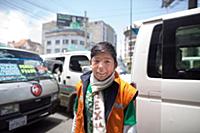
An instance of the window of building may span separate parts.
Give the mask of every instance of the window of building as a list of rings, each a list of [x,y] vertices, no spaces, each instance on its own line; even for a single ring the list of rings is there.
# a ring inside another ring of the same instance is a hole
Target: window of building
[[[51,41],[47,41],[47,45],[51,45]]]
[[[67,52],[67,48],[62,48],[62,52]]]
[[[46,52],[47,54],[51,53],[51,49],[47,49]]]
[[[58,49],[57,47],[55,50],[55,53],[59,53],[60,51],[59,47]]]
[[[71,40],[71,43],[74,44],[78,44],[78,41],[76,40]]]
[[[60,40],[55,40],[55,44],[60,44]]]
[[[69,40],[65,39],[63,40],[63,44],[68,44],[69,42]]]
[[[84,41],[80,41],[80,45],[84,45]]]

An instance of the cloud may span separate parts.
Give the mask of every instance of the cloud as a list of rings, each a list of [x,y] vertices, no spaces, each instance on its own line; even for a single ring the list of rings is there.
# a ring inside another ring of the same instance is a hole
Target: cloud
[[[17,11],[8,11],[6,12],[0,12],[0,19],[1,17],[0,26],[0,42],[6,43],[9,41],[18,41],[21,39],[30,39],[36,42],[41,43],[42,31],[42,23],[47,23],[45,22],[52,21],[55,17],[55,15],[50,16],[46,16],[44,20],[44,18],[41,18],[41,20],[33,18],[22,13]]]
[[[3,39],[5,41],[18,40],[22,38],[27,38],[28,36],[28,30],[27,26],[26,17],[22,14],[18,12],[14,11],[12,11],[5,13],[6,12],[1,12],[0,16],[1,18],[1,29],[0,27],[1,31],[0,32],[2,36],[1,35],[1,39]]]

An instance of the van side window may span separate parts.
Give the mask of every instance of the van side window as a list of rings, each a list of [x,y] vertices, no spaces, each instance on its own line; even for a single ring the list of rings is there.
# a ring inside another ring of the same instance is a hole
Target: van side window
[[[200,79],[200,20],[198,15],[191,15],[193,16],[188,16],[177,18],[166,20],[164,20],[163,25],[163,70],[162,77],[168,79]]]
[[[200,25],[194,25],[190,26],[185,26],[179,27],[176,31],[176,42],[177,50],[176,57],[177,57],[176,64],[176,68],[179,70],[188,71],[195,70],[199,70],[200,72]]]
[[[153,29],[150,45],[148,58],[148,62],[147,73],[149,77],[160,78],[162,73],[162,56],[161,52],[162,38],[162,31],[161,33],[162,25],[160,24],[154,27],[156,28]]]
[[[85,56],[75,55],[77,56],[71,56],[70,61],[70,62],[69,66],[72,71],[80,72],[84,71],[81,69],[85,66],[89,66],[89,59]]]

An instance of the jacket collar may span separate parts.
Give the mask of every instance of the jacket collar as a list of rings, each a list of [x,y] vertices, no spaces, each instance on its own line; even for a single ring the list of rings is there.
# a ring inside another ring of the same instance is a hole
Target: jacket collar
[[[83,99],[84,103],[85,103],[85,97],[86,91],[90,81],[90,78],[92,71],[89,71],[87,72],[82,75],[81,74],[81,78],[83,86],[83,97],[84,95]]]

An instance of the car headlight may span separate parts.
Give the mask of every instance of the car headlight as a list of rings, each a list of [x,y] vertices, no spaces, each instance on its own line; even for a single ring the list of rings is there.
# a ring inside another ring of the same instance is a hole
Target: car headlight
[[[19,104],[10,104],[2,106],[0,108],[0,114],[1,116],[13,113],[19,112]]]
[[[58,99],[58,94],[56,93],[51,96],[51,101],[54,101]]]

